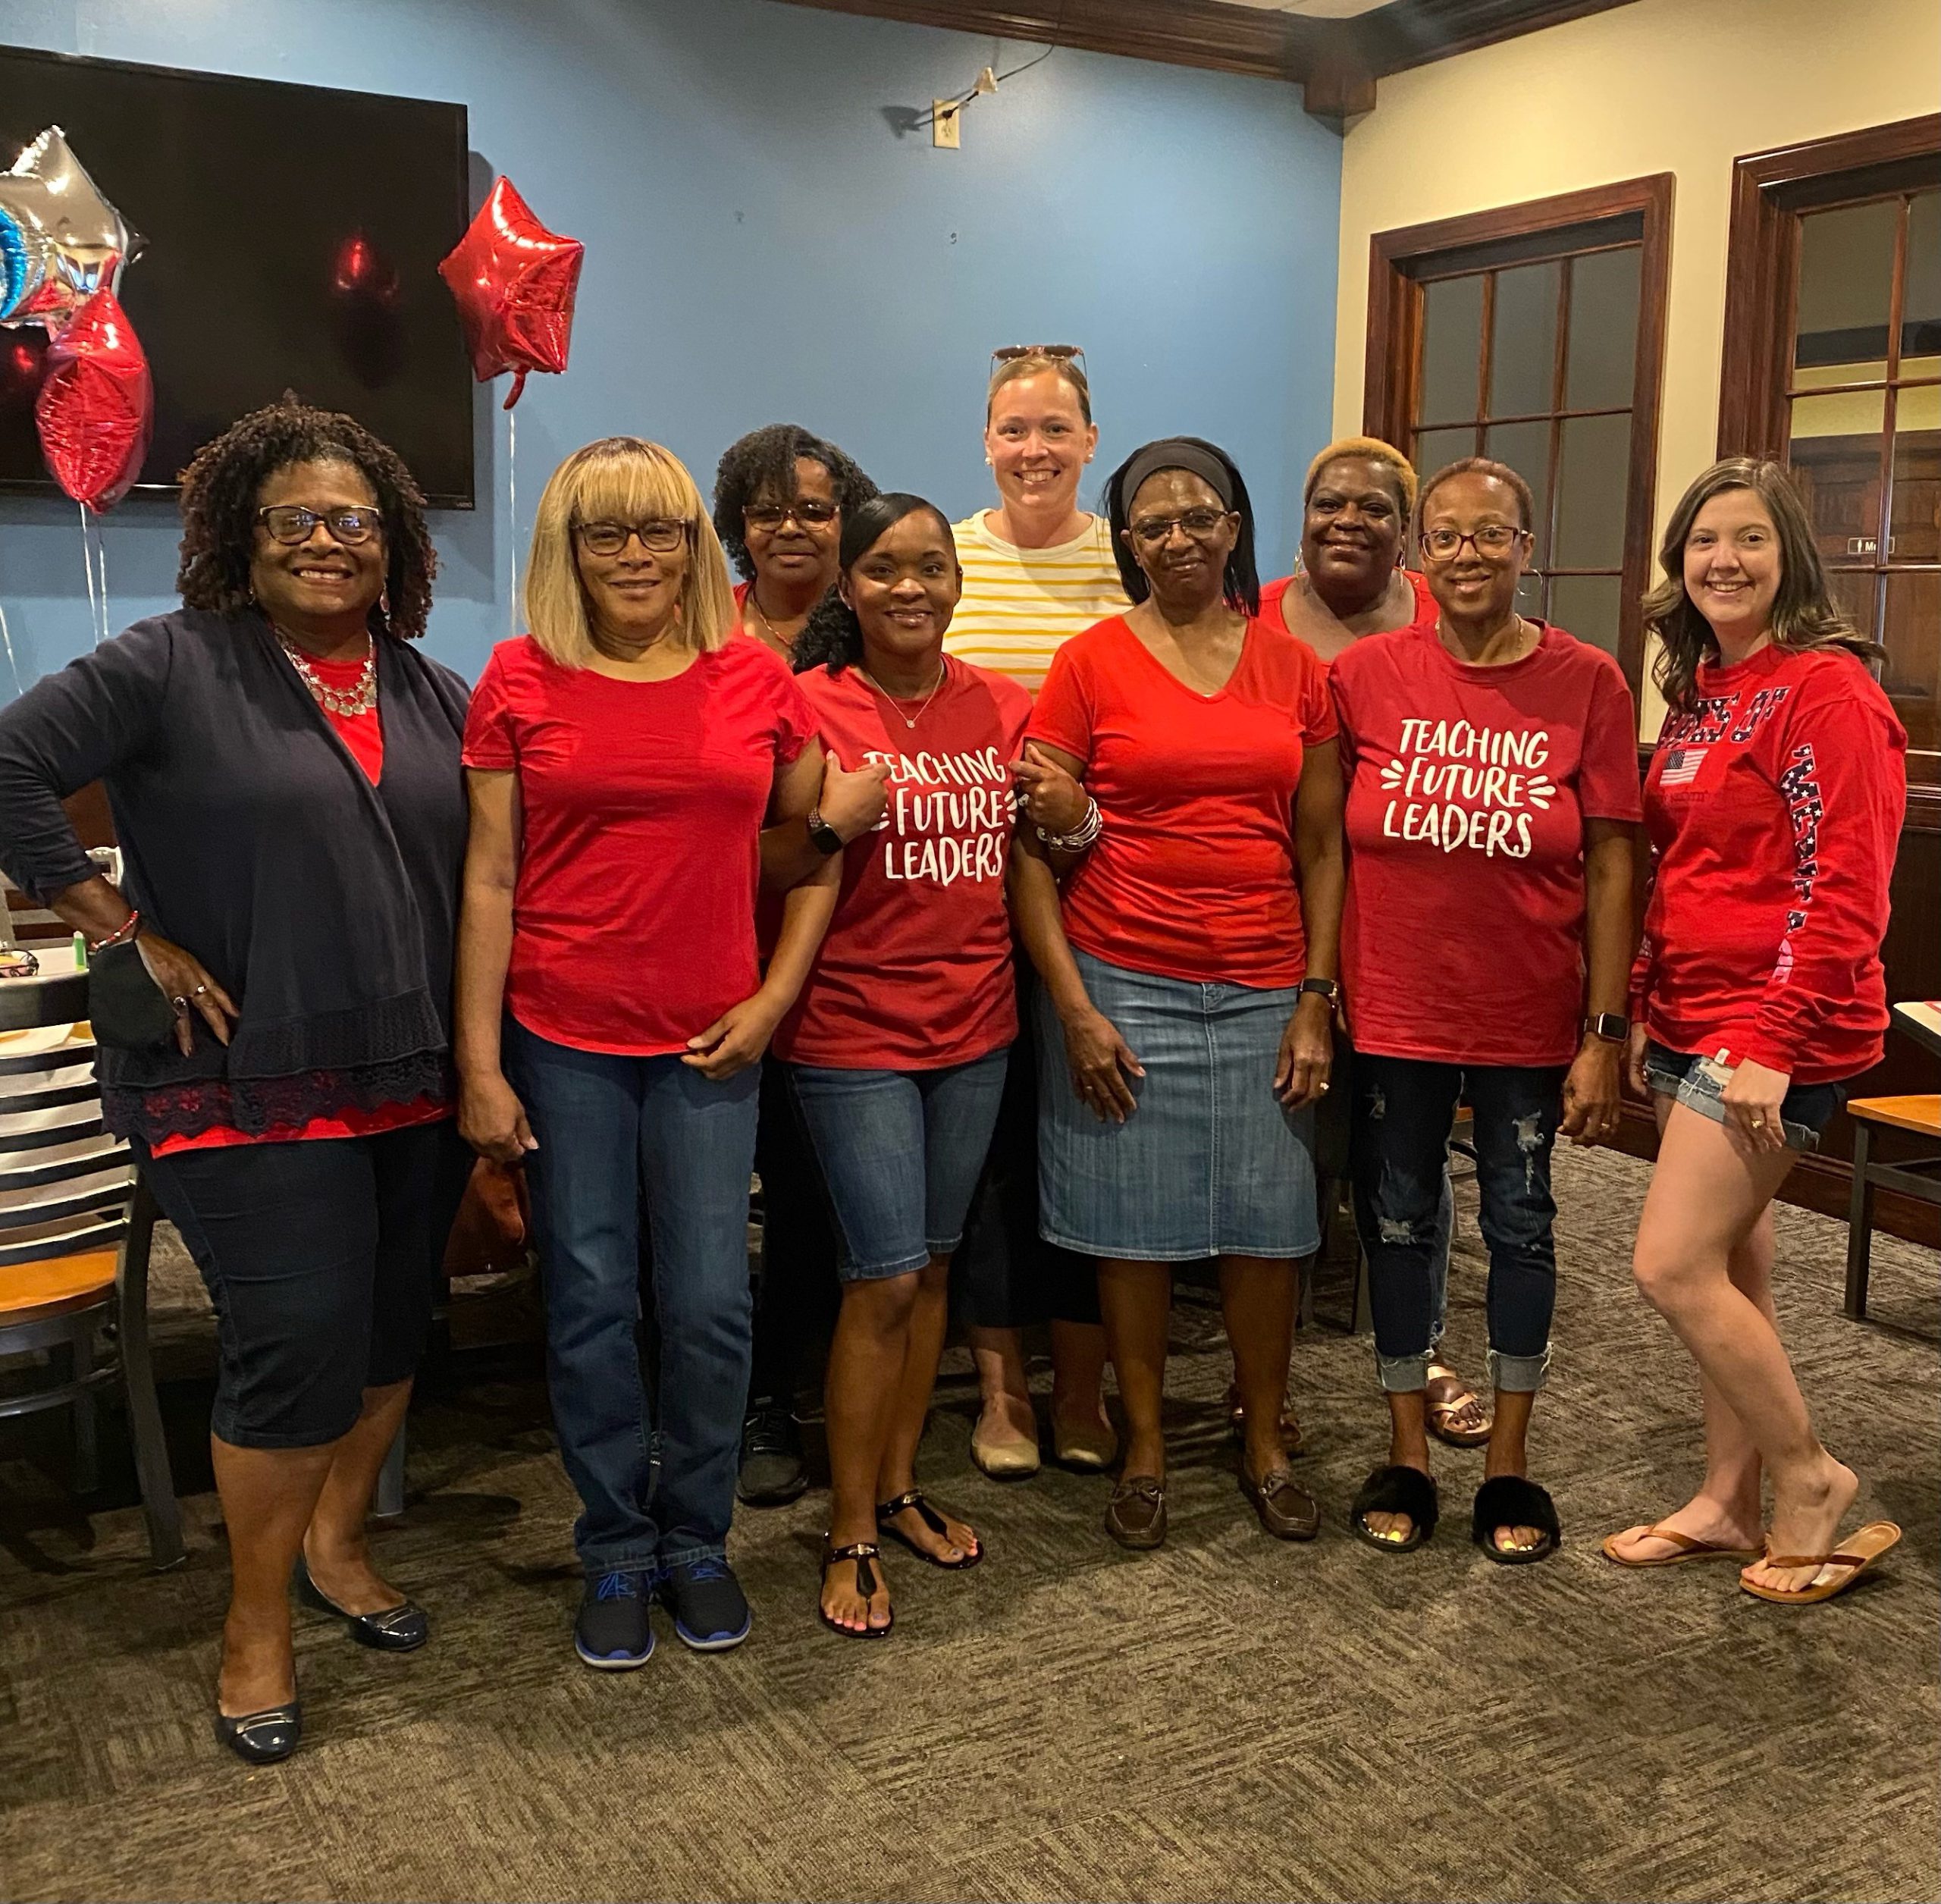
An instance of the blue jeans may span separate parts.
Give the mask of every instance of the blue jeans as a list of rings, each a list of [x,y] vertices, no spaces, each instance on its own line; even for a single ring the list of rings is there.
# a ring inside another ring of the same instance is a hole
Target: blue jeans
[[[798,1064],[789,1068],[795,1096],[820,1164],[842,1238],[838,1272],[844,1282],[911,1274],[956,1250],[990,1144],[1007,1070],[1008,1047],[965,1064],[929,1071],[840,1068]]]
[[[1733,1069],[1699,1056],[1678,1053],[1654,1040],[1647,1042],[1646,1071],[1648,1081],[1654,1094],[1669,1096],[1716,1123],[1725,1122],[1723,1094]],[[1787,1146],[1801,1153],[1817,1150],[1823,1129],[1843,1105],[1848,1093],[1846,1083],[1790,1086],[1781,1103],[1781,1121]]]
[[[1369,1288],[1380,1385],[1391,1393],[1423,1388],[1435,1329],[1436,1259],[1447,1247],[1444,1209],[1447,1137],[1459,1096],[1466,1091],[1472,1111],[1480,1197],[1479,1222],[1490,1255],[1488,1303],[1491,1385],[1512,1393],[1538,1390],[1547,1372],[1556,1280],[1550,1160],[1560,1120],[1565,1067],[1457,1066],[1358,1052],[1355,1062],[1353,1164],[1357,1225],[1369,1262]]]
[[[751,1307],[746,1241],[760,1068],[713,1082],[673,1056],[641,1058],[584,1052],[541,1038],[509,1020],[505,1030],[506,1067],[540,1146],[527,1166],[547,1306],[549,1389],[563,1461],[583,1504],[574,1539],[587,1573],[643,1572],[723,1553],[732,1509],[741,1423],[748,1388]],[[654,1299],[660,1328],[658,1484],[650,1498],[651,1427],[638,1357],[640,1214],[644,1205],[651,1230]]]

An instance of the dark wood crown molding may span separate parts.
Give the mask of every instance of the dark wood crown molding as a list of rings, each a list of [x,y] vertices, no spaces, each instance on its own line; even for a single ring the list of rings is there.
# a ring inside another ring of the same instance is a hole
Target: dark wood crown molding
[[[1210,0],[789,0],[789,4],[962,32],[1065,46],[1300,83],[1309,112],[1335,119],[1372,109],[1379,77],[1630,2],[1627,0],[1394,0],[1375,13],[1348,21],[1319,20]]]

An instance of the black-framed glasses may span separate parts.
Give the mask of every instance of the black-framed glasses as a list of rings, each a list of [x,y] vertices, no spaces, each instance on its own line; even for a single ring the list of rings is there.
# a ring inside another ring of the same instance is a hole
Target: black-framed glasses
[[[1454,558],[1466,542],[1473,547],[1479,555],[1500,556],[1512,548],[1518,538],[1529,532],[1508,525],[1485,524],[1474,532],[1465,533],[1445,528],[1424,531],[1421,540],[1423,549],[1441,561]]]
[[[1085,353],[1082,347],[1061,343],[1039,343],[1007,346],[993,350],[991,360],[994,369],[1005,363],[1027,359],[1043,357],[1055,362],[1075,363],[1082,371],[1085,365]]]
[[[742,512],[745,526],[770,531],[779,529],[785,521],[792,518],[801,527],[811,529],[825,527],[836,521],[840,513],[839,506],[834,502],[812,498],[799,498],[791,503],[764,503],[746,505]]]
[[[328,528],[336,541],[347,545],[362,544],[383,531],[383,512],[378,504],[350,506],[318,511],[298,504],[267,505],[256,511],[256,519],[278,544],[295,547],[309,541],[320,523]]]
[[[1197,541],[1211,538],[1233,513],[1203,506],[1184,511],[1174,516],[1145,516],[1129,525],[1130,534],[1143,544],[1154,547],[1163,544],[1176,526]]]
[[[588,553],[603,557],[617,555],[625,548],[630,538],[637,537],[645,550],[657,554],[668,554],[682,546],[690,535],[691,525],[680,519],[650,519],[631,524],[604,519],[575,523],[573,529],[582,545]]]

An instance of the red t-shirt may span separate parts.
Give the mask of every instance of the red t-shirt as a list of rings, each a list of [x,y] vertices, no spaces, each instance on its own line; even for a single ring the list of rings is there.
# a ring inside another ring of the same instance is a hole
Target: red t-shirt
[[[1184,980],[1268,988],[1297,986],[1306,974],[1306,949],[1297,878],[1293,808],[1306,747],[1331,741],[1336,731],[1324,667],[1277,619],[1250,620],[1235,673],[1219,692],[1205,696],[1176,679],[1118,616],[1069,639],[1055,654],[1030,726],[1030,736],[1077,756],[1103,819],[1103,832],[1065,882],[1064,927],[1072,945],[1118,967]]]
[[[1402,572],[1412,587],[1416,609],[1411,626],[1433,629],[1439,611],[1424,575],[1404,569]],[[1297,578],[1292,575],[1269,581],[1262,586],[1261,617],[1286,626],[1283,598]],[[1330,663],[1324,658],[1322,664],[1325,669]]]
[[[1342,939],[1342,977],[1348,1022],[1358,1050],[1447,1063],[1536,1067],[1568,1064],[1579,1048],[1585,1002],[1583,823],[1591,819],[1635,822],[1641,816],[1634,703],[1621,671],[1609,655],[1546,624],[1532,652],[1504,667],[1473,667],[1450,656],[1430,625],[1361,638],[1337,659],[1331,673],[1349,783],[1345,816],[1349,874]]]
[[[1841,651],[1794,651],[1770,645],[1735,667],[1701,667],[1694,711],[1668,714],[1646,779],[1645,816],[1657,858],[1644,939],[1632,976],[1633,1009],[1654,1039],[1680,1052],[1751,1059],[1808,1084],[1848,1079],[1879,1062],[1889,1017],[1880,949],[1889,920],[1889,890],[1905,805],[1905,732],[1886,695],[1858,658]]]
[[[555,663],[528,636],[497,645],[472,695],[463,754],[469,768],[517,772],[523,823],[506,1004],[517,1022],[538,1036],[577,1049],[639,1056],[673,1054],[758,986],[754,917],[760,833],[776,772],[814,738],[814,718],[787,666],[762,645],[737,634],[669,680],[626,681]]]
[[[814,670],[797,678],[818,719],[824,746],[848,771],[887,760],[893,766],[884,819],[845,849],[840,898],[816,965],[773,1045],[789,1061],[847,1069],[928,1070],[968,1062],[1011,1043],[1018,1030],[1005,877],[1015,811],[1008,764],[1017,758],[1032,704],[1027,692],[1007,678],[946,656],[943,682],[931,701],[889,703],[856,667]]]

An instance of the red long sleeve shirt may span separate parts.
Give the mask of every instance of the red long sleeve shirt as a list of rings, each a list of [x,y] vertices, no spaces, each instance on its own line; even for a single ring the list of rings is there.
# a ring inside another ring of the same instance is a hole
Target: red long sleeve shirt
[[[1808,1084],[1849,1079],[1879,1061],[1889,1018],[1880,950],[1889,920],[1889,889],[1905,804],[1905,733],[1887,698],[1858,659],[1843,650],[1792,651],[1771,645],[1734,667],[1701,667],[1694,710],[1668,714],[1645,783],[1645,820],[1656,852],[1655,877],[1632,982],[1633,1012],[1654,1040],[1678,1052],[1751,1059]]]

